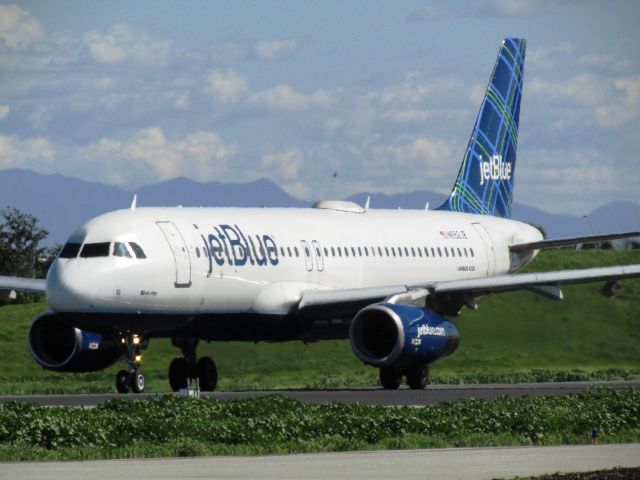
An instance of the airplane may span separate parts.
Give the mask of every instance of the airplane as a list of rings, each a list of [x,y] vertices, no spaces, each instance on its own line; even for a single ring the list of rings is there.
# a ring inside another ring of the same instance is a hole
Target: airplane
[[[546,240],[537,227],[511,219],[526,40],[506,37],[501,46],[457,177],[447,200],[435,210],[378,210],[346,201],[320,200],[310,208],[139,208],[135,197],[130,208],[98,216],[73,232],[43,280],[0,276],[0,288],[46,293],[50,310],[34,319],[28,334],[28,346],[36,362],[46,369],[64,372],[87,372],[105,369],[124,357],[128,367],[117,372],[115,384],[117,392],[144,392],[144,377],[140,368],[142,353],[152,338],[169,338],[182,354],[170,362],[168,376],[172,391],[188,388],[194,381],[201,391],[215,391],[219,375],[213,358],[196,356],[198,341],[267,341],[349,339],[354,353],[365,364],[378,368],[383,389],[398,389],[404,378],[411,389],[424,389],[429,380],[429,364],[457,349],[460,335],[454,320],[464,307],[477,309],[477,300],[484,295],[524,289],[551,299],[562,299],[561,285],[640,276],[640,265],[530,273],[515,273],[531,262],[541,249],[637,236],[640,232]]]

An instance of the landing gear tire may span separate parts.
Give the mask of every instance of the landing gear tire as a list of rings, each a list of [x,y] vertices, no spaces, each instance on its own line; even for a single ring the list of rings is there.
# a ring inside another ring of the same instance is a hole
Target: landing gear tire
[[[170,364],[169,369],[169,381],[172,391],[176,392],[182,389],[187,388],[188,384],[189,370],[186,358],[179,357],[173,359]]]
[[[420,390],[424,389],[429,382],[429,370],[428,365],[420,365],[411,367],[407,370],[406,375],[407,384],[411,389],[416,390]]]
[[[125,370],[119,370],[116,375],[116,392],[123,394],[129,393],[130,389],[130,379],[129,372]]]
[[[208,357],[201,357],[197,363],[196,368],[197,375],[199,382],[200,391],[215,391],[216,388],[218,375],[216,366],[212,358]]]
[[[395,368],[391,367],[381,367],[379,372],[379,376],[380,382],[382,386],[385,390],[397,390],[401,383],[402,376]]]
[[[130,375],[131,387],[131,391],[134,393],[144,393],[145,383],[144,375],[139,372],[135,372]]]

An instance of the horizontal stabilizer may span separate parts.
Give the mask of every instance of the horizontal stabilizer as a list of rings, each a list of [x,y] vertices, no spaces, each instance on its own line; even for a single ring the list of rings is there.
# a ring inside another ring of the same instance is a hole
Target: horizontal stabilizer
[[[625,238],[640,237],[640,231],[635,231],[631,232],[623,232],[612,234],[594,235],[590,236],[572,237],[557,239],[546,239],[541,241],[523,244],[513,245],[509,247],[512,252],[519,252],[569,246],[580,244],[589,244]]]

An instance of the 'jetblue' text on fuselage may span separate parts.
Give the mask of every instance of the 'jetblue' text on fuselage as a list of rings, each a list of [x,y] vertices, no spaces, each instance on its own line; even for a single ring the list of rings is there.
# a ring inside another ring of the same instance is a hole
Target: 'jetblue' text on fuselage
[[[226,264],[234,266],[254,265],[258,266],[275,265],[279,263],[277,246],[271,236],[264,234],[246,234],[236,225],[221,224],[213,227],[214,233],[209,234],[206,238],[202,235],[205,248],[205,254],[209,256],[210,262],[214,262],[219,266]]]

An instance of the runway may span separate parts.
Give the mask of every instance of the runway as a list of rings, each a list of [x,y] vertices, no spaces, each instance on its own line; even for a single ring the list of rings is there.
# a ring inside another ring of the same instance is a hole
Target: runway
[[[64,478],[68,480],[82,480],[95,477],[112,478],[163,479],[185,478],[266,479],[367,479],[404,479],[477,480],[536,475],[547,473],[587,471],[617,467],[634,467],[640,465],[640,444],[624,444],[620,445],[447,449],[333,453],[289,455],[282,456],[184,458],[67,462],[29,462],[0,464],[0,479],[40,480],[44,478]]]
[[[510,397],[559,395],[582,392],[590,388],[601,386],[616,388],[640,388],[640,380],[634,381],[538,383],[518,384],[449,385],[430,385],[424,390],[401,389],[396,391],[390,391],[381,389],[335,390],[284,390],[262,391],[240,391],[203,393],[202,396],[223,400],[251,398],[275,394],[281,395],[307,403],[324,403],[335,402],[393,406],[417,406],[432,405],[440,402],[461,400],[467,398],[489,400],[505,395]],[[154,393],[124,395],[115,393],[111,394],[47,395],[0,395],[0,402],[15,401],[22,401],[54,406],[94,406],[113,398],[117,398],[133,400],[146,398],[158,394]]]

